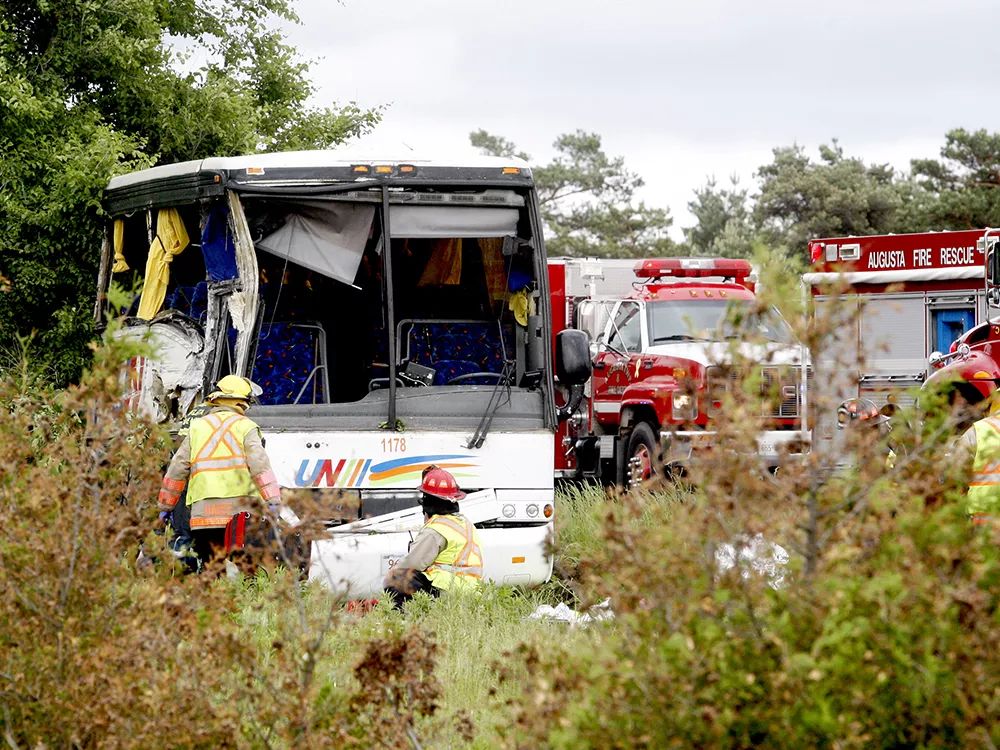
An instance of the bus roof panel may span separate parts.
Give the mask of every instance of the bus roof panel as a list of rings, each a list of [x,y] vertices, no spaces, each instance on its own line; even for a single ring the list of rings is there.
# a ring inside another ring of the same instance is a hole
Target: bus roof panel
[[[147,182],[175,178],[193,178],[202,173],[224,173],[231,176],[252,174],[260,170],[291,170],[312,173],[328,169],[334,170],[348,168],[354,165],[412,165],[420,169],[427,168],[438,170],[476,171],[496,169],[498,174],[503,167],[518,167],[524,176],[530,176],[530,166],[518,158],[481,156],[468,159],[429,159],[406,156],[398,159],[374,158],[369,154],[338,150],[317,150],[268,153],[229,157],[214,157],[159,166],[112,178],[107,189],[113,191]]]

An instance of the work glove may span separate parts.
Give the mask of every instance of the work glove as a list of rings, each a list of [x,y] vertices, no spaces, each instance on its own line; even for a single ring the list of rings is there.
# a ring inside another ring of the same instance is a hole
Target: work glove
[[[158,515],[157,519],[154,523],[154,532],[158,534],[163,534],[167,525],[170,521],[171,513],[170,511],[160,511]]]

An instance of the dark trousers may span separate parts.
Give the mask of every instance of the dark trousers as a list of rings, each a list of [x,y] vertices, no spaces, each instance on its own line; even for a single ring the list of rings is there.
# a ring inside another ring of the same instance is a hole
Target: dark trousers
[[[411,600],[416,592],[423,591],[436,598],[441,595],[442,590],[434,586],[424,572],[418,571],[409,576],[405,585],[387,586],[386,591],[392,600],[395,607],[400,610],[405,602]]]
[[[225,550],[225,528],[209,528],[207,529],[200,529],[192,532],[193,547],[199,559],[205,564],[216,558],[224,558]]]
[[[202,566],[202,560],[197,550],[196,541],[192,534],[190,526],[190,509],[186,503],[186,491],[181,496],[168,518],[170,527],[173,533],[170,544],[175,556],[189,572],[198,572]]]

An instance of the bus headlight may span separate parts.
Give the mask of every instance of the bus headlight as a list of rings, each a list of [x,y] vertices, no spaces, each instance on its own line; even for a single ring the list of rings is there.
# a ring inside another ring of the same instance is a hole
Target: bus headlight
[[[505,504],[502,508],[502,515],[506,518],[512,518],[515,514],[515,507],[511,504]]]
[[[675,420],[691,421],[697,416],[697,409],[696,400],[694,394],[686,391],[674,391],[672,394],[672,415]]]
[[[539,506],[534,503],[527,505],[526,510],[527,515],[532,518],[538,517],[539,510]]]

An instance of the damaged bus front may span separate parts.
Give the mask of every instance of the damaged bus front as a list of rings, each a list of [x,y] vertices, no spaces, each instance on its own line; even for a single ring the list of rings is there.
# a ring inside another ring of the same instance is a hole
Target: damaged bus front
[[[545,546],[553,521],[553,438],[556,421],[546,268],[537,202],[528,166],[515,160],[483,159],[473,164],[355,160],[332,152],[303,152],[209,159],[154,168],[112,179],[104,198],[111,220],[103,249],[96,314],[104,317],[109,283],[141,284],[141,294],[126,315],[123,335],[150,339],[154,355],[129,362],[127,398],[132,406],[159,421],[178,423],[226,373],[244,374],[262,386],[264,394],[250,414],[265,432],[266,446],[288,504],[319,509],[329,524],[327,536],[312,545],[310,576],[359,594],[379,590],[383,574],[404,553],[421,520],[415,508],[421,471],[432,463],[450,470],[470,495],[466,510],[481,530],[487,577],[502,583],[532,584],[548,579],[552,568]]]

